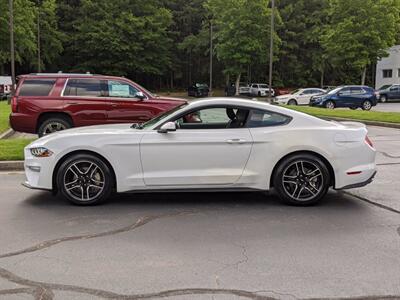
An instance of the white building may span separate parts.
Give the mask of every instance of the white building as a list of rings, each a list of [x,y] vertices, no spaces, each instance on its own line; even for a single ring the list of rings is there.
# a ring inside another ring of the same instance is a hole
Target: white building
[[[389,56],[381,59],[377,62],[376,73],[376,79],[375,88],[378,89],[384,85],[400,84],[400,45],[391,47],[388,51]]]
[[[3,94],[9,94],[11,91],[12,81],[10,76],[0,76],[0,97]]]

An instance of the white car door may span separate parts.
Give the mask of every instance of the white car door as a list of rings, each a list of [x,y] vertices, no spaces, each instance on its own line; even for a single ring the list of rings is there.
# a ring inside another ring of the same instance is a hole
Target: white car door
[[[297,97],[296,96],[298,105],[308,105],[311,97],[311,90],[303,90]]]
[[[145,184],[149,186],[201,186],[208,185],[213,186],[233,184],[240,178],[249,158],[252,146],[252,138],[248,128],[224,128],[233,124],[227,113],[226,108],[204,108],[191,115],[185,116],[175,121],[181,126],[175,132],[160,133],[156,130],[152,130],[144,134],[141,142],[140,149],[144,180]],[[196,115],[197,119],[192,116]]]

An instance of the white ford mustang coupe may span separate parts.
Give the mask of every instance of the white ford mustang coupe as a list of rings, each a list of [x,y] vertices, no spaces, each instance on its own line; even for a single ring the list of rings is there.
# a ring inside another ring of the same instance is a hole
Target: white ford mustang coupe
[[[113,191],[120,192],[191,190],[223,191],[240,190],[254,190],[265,191],[274,188],[279,196],[288,203],[300,205],[310,205],[322,199],[329,188],[344,189],[363,186],[371,182],[375,174],[375,150],[367,136],[367,130],[363,124],[351,122],[330,122],[298,112],[276,106],[254,101],[228,98],[215,98],[208,100],[199,100],[181,106],[141,125],[120,124],[83,127],[53,133],[35,141],[25,148],[25,169],[27,181],[23,184],[30,188],[56,191],[73,203],[83,205],[97,204],[107,199]]]

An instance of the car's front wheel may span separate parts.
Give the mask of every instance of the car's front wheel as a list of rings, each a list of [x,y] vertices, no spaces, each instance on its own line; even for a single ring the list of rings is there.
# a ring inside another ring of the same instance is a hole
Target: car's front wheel
[[[57,174],[57,186],[62,196],[72,203],[79,205],[91,205],[98,204],[106,200],[111,194],[114,184],[114,178],[109,166],[101,159],[95,155],[87,154],[76,154],[66,159],[59,168]]]
[[[329,100],[329,102],[328,100],[325,104],[325,108],[329,109],[333,109],[335,108],[335,104],[334,102]]]
[[[288,101],[288,105],[297,105],[298,104],[296,100],[294,99],[292,99]]]
[[[305,206],[314,204],[320,201],[328,191],[330,183],[330,175],[326,165],[319,157],[309,154],[297,154],[285,158],[278,166],[274,174],[273,184],[280,198],[290,204]]]
[[[383,96],[380,96],[379,100],[382,104],[383,103],[387,102],[387,97],[385,95],[381,95]]]
[[[362,108],[363,110],[367,110],[367,111],[371,109],[372,108],[372,104],[371,101],[367,100],[362,103]]]

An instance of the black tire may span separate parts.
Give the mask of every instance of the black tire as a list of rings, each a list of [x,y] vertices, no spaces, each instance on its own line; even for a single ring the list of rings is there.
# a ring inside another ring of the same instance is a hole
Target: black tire
[[[383,95],[381,96],[380,96],[379,100],[382,104],[383,103],[387,102],[387,96]]]
[[[74,204],[83,206],[100,204],[109,198],[113,190],[114,184],[114,178],[113,173],[108,165],[101,159],[95,155],[85,154],[76,154],[66,159],[61,165],[56,175],[57,188],[60,193],[65,199]],[[83,172],[79,174],[78,169]]]
[[[309,154],[303,153],[305,154],[297,154],[289,156],[279,163],[273,175],[273,184],[280,198],[287,203],[292,205],[305,206],[313,205],[320,201],[326,194],[329,188],[331,180],[329,170],[325,164],[319,157]],[[311,173],[313,169],[318,170]]]
[[[295,99],[291,99],[288,101],[288,105],[298,105],[297,101]]]
[[[261,92],[259,90],[258,94],[258,97],[261,97]]]
[[[372,102],[368,100],[365,100],[362,104],[362,110],[368,111],[371,110],[372,106]]]
[[[326,107],[324,108],[330,109],[334,109],[336,106],[334,102],[330,100],[326,101],[324,105]]]
[[[39,127],[38,130],[38,136],[41,137],[47,134],[58,131],[68,129],[72,127],[70,120],[68,120],[68,118],[60,116],[55,116],[57,117],[50,117],[45,119],[41,122]],[[50,128],[54,128],[51,131]]]

